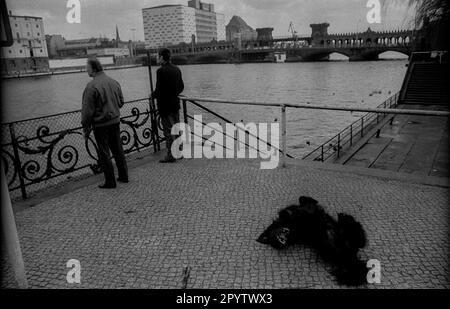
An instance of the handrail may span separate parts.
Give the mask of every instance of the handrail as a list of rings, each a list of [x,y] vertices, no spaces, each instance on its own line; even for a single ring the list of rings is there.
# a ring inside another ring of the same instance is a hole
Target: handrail
[[[415,110],[401,109],[376,108],[354,107],[342,107],[327,105],[300,104],[267,102],[247,101],[240,100],[236,101],[227,100],[223,99],[203,98],[197,98],[180,96],[181,99],[186,100],[200,102],[239,105],[266,106],[265,107],[285,107],[306,109],[321,110],[348,111],[346,112],[365,112],[381,114],[413,115],[428,116],[435,116],[448,117],[450,116],[450,112],[440,111]]]
[[[315,149],[311,152],[302,158],[305,159],[311,156],[316,152],[320,150],[325,145],[332,143],[336,138],[344,138],[348,136],[349,135],[351,135],[351,139],[353,139],[353,127],[358,125],[360,121],[364,122],[363,118],[368,117],[366,118],[370,119],[370,117],[375,116],[368,113],[352,123],[340,132]],[[396,93],[396,94],[392,96],[377,107],[377,108],[381,108],[383,105],[385,108],[388,103],[390,107],[396,105],[398,100],[399,93]],[[347,141],[342,144],[337,146],[343,146],[350,141]],[[349,130],[351,131],[347,133],[344,136],[343,133]],[[363,124],[360,130],[364,130]],[[392,105],[393,100],[394,101],[394,105]],[[351,140],[349,144],[352,144]],[[370,121],[369,124],[371,123]]]
[[[368,114],[364,116],[358,121],[352,124],[326,143],[333,141],[336,137],[338,145],[332,147],[333,151],[327,158],[328,159],[337,152],[339,158],[341,147],[349,143],[352,145],[353,133],[353,128],[357,122],[361,122],[361,128],[359,132],[362,136],[365,128],[373,123],[376,119],[378,125],[380,115],[383,119],[387,115],[407,115],[430,116],[450,117],[450,112],[444,111],[414,110],[391,108],[397,106],[400,93],[396,93],[376,108],[369,108],[357,106],[350,107],[346,106],[342,107],[326,105],[297,104],[277,102],[267,102],[247,101],[243,100],[235,101],[222,99],[206,98],[196,98],[183,96],[179,96],[184,102],[189,101],[199,106],[198,102],[225,104],[258,106],[271,107],[276,107],[281,108],[282,122],[281,120],[282,132],[282,147],[281,151],[282,157],[281,166],[285,166],[285,160],[287,156],[286,141],[286,124],[285,115],[287,107],[294,108],[321,110],[325,110],[359,112],[367,112]],[[312,156],[316,151],[321,150],[321,160],[324,161],[324,155],[329,153],[330,149],[325,150],[325,143],[302,159]],[[344,139],[350,135],[350,142]],[[350,128],[350,133],[344,132]]]
[[[77,113],[81,113],[81,109],[77,109],[79,110],[75,110],[64,112],[59,113],[43,116],[41,116],[19,120],[8,122],[1,123],[1,125],[5,125],[18,124],[24,122],[26,122],[40,120],[48,118],[51,118],[59,116],[68,115]],[[133,103],[142,102],[149,99],[148,97],[144,97],[146,98],[136,99],[124,102],[124,106]]]
[[[233,122],[229,120],[220,115],[213,111],[194,101],[187,99],[182,99],[186,102],[189,102],[202,109],[216,117],[226,122],[227,123],[231,123]],[[257,141],[261,141],[261,139],[257,136],[254,135],[250,132],[246,130],[243,131],[256,139]],[[272,144],[267,142],[267,141],[262,140],[265,143],[270,147],[275,147],[273,148],[282,153],[284,152],[278,148],[273,146]],[[287,154],[286,155],[287,157],[292,158],[293,158],[291,155]],[[246,144],[244,145],[248,146],[250,145]],[[191,119],[193,119],[192,116]]]
[[[415,67],[415,63],[410,61],[408,65],[408,67],[402,86],[400,91],[400,95],[399,99],[402,103],[405,99],[406,94],[409,83],[413,72]]]

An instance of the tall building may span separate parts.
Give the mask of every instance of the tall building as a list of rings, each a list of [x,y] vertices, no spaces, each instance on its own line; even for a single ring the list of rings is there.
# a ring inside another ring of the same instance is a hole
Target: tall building
[[[143,9],[144,33],[146,45],[147,48],[155,48],[183,42],[191,42],[192,36],[196,34],[195,13],[195,9],[181,5],[163,5],[155,7]]]
[[[188,2],[188,6],[180,5],[165,5],[142,9],[144,25],[144,31],[146,46],[148,48],[155,48],[182,43],[201,42],[221,41],[226,39],[225,28],[224,15],[215,12],[213,4],[202,3],[198,0],[193,0]]]
[[[204,3],[199,0],[189,0],[188,3],[188,7],[191,7],[195,9],[196,31],[196,41],[200,43],[203,42],[210,42],[214,40],[221,41],[226,39],[225,30],[225,24],[224,15],[215,12],[213,4]]]
[[[12,74],[38,72],[48,71],[49,67],[49,60],[43,21],[42,17],[26,16],[15,16],[10,13],[9,18],[14,41],[12,46],[1,48],[1,65],[3,74]]]

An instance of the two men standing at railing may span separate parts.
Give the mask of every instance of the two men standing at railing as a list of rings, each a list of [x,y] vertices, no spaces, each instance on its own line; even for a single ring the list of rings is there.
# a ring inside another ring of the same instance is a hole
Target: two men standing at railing
[[[97,145],[98,160],[105,177],[105,183],[98,187],[102,189],[109,189],[116,188],[116,182],[113,165],[110,156],[111,150],[117,166],[119,176],[117,180],[124,183],[128,183],[128,170],[120,136],[120,109],[124,104],[123,94],[119,83],[105,74],[101,64],[97,59],[89,59],[86,66],[87,74],[94,79],[87,85],[83,94],[81,120],[85,139],[88,139],[92,130],[94,134]]]
[[[120,109],[124,104],[123,94],[119,83],[105,74],[101,64],[97,59],[89,59],[86,66],[87,73],[94,79],[86,86],[83,94],[81,120],[84,136],[87,140],[93,130],[97,146],[98,159],[105,177],[105,183],[98,188],[109,189],[116,188],[116,180],[110,154],[111,150],[117,166],[119,176],[117,180],[124,183],[128,183],[128,170],[120,135]],[[157,81],[155,90],[151,95],[151,99],[157,99],[158,110],[161,117],[164,135],[166,139],[167,155],[160,163],[172,163],[176,161],[171,152],[172,143],[178,137],[171,134],[172,127],[180,121],[179,113],[180,109],[179,95],[185,90],[181,72],[178,67],[171,63],[171,57],[169,49],[162,49],[159,53],[159,61],[161,66],[157,71]]]
[[[180,121],[179,113],[180,109],[180,102],[179,95],[184,91],[184,83],[180,69],[171,63],[171,57],[169,49],[162,49],[159,53],[159,62],[161,66],[157,71],[157,80],[155,90],[151,95],[151,99],[157,99],[157,104],[163,127],[163,131],[166,141],[167,154],[165,158],[160,161],[160,163],[172,163],[176,161],[171,152],[172,143],[178,136],[171,135],[172,127]]]

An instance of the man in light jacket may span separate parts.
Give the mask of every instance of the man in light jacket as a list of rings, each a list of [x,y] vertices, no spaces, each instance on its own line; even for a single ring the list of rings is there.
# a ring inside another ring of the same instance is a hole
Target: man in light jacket
[[[119,83],[105,74],[101,64],[97,59],[89,59],[86,67],[88,75],[94,79],[87,85],[83,94],[82,111],[82,124],[85,138],[89,137],[91,131],[93,130],[97,146],[98,159],[105,176],[105,183],[98,187],[102,189],[109,189],[116,188],[116,180],[114,174],[114,170],[110,155],[111,150],[117,166],[119,176],[117,180],[124,183],[128,183],[128,170],[120,136],[120,109],[124,104],[123,94]]]

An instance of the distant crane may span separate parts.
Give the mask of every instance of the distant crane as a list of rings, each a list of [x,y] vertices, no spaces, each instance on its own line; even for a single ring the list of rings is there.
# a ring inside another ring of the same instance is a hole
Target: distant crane
[[[290,32],[294,41],[297,41],[298,36],[297,35],[297,31],[295,30],[293,22],[291,21],[289,25],[288,33],[289,32]]]

